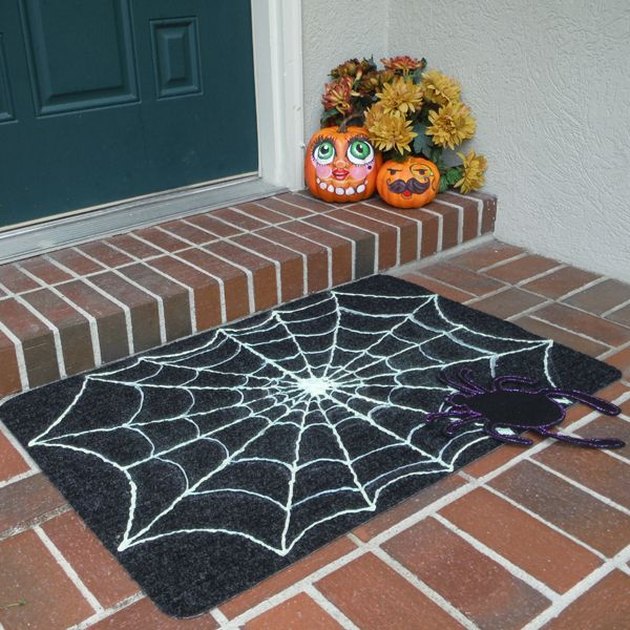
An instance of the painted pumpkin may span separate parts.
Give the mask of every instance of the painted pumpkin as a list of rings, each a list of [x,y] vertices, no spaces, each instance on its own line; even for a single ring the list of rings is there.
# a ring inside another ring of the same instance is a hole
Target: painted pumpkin
[[[410,156],[403,163],[392,160],[386,161],[381,167],[377,176],[377,189],[380,196],[389,205],[400,208],[418,208],[432,201],[439,191],[440,175],[438,168],[433,162],[420,157]]]
[[[324,128],[314,133],[308,144],[305,159],[305,180],[309,190],[316,197],[328,202],[355,202],[371,197],[375,190],[377,173],[382,160],[380,153],[375,150],[363,128],[355,126],[350,126],[345,129],[333,127]]]

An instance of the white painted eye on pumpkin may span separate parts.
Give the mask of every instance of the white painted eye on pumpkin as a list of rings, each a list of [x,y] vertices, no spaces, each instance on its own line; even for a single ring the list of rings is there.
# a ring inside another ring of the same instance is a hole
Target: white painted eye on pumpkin
[[[350,142],[347,154],[347,156],[350,162],[356,165],[364,165],[374,160],[374,150],[370,143],[364,139],[356,138]]]
[[[313,152],[313,156],[316,162],[322,165],[326,165],[331,164],[333,160],[335,155],[335,149],[334,145],[331,141],[325,140],[316,146]]]

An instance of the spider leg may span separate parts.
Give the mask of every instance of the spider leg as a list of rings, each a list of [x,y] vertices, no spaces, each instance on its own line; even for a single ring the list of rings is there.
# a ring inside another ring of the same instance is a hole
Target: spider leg
[[[486,390],[479,385],[474,381],[473,375],[473,371],[469,368],[463,368],[459,373],[459,379],[462,384],[466,387],[463,389],[460,385],[460,390],[466,393],[473,394],[477,394],[486,393]]]
[[[619,407],[603,399],[575,390],[569,390],[549,389],[551,390],[543,390],[547,396],[558,396],[570,399],[587,405],[603,414],[612,416],[617,415],[621,412]]]
[[[464,369],[455,376],[450,376],[444,372],[439,373],[439,379],[447,385],[457,392],[460,392],[466,395],[478,394],[484,392],[478,386],[466,380],[463,375]]]
[[[530,439],[522,437],[515,435],[510,436],[503,434],[499,433],[496,429],[494,425],[486,424],[484,427],[484,431],[489,435],[495,439],[502,442],[521,445],[528,446],[532,445],[533,441]]]
[[[608,449],[623,448],[626,443],[621,440],[613,438],[592,438],[588,439],[575,437],[550,431],[547,427],[535,427],[534,430],[546,437],[551,437],[563,442],[575,445],[593,448]]]
[[[478,415],[468,415],[455,422],[451,423],[446,427],[444,431],[448,436],[452,436],[459,428],[471,422],[478,420]]]
[[[515,387],[505,387],[505,384],[513,383],[516,384],[523,384],[535,386],[537,381],[525,377],[513,376],[507,376],[501,376],[495,379],[494,384],[496,390],[501,391],[522,391],[522,388],[517,386]]]

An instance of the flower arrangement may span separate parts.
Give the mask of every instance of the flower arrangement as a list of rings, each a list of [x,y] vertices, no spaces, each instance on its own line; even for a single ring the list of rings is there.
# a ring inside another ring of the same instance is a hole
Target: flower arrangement
[[[379,69],[372,59],[351,59],[335,67],[330,73],[331,81],[325,85],[322,101],[324,111],[321,120],[321,127],[338,126],[344,127],[350,123],[363,126],[374,147],[383,152],[384,159],[402,161],[409,156],[420,156],[434,163],[440,172],[440,191],[455,187],[464,193],[483,187],[487,164],[486,158],[470,150],[466,154],[455,151],[463,142],[472,138],[476,130],[476,122],[469,108],[461,99],[461,86],[456,80],[434,69],[426,71],[427,60],[403,56],[381,59],[384,68]]]

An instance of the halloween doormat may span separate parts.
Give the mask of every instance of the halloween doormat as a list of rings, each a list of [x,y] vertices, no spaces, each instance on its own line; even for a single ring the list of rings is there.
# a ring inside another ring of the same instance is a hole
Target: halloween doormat
[[[614,368],[396,278],[376,275],[86,374],[15,397],[0,407],[0,417],[108,548],[164,612],[181,617],[198,614],[249,587],[499,444],[462,404],[466,395],[498,389],[540,392],[558,409],[569,405],[575,392],[591,393],[621,376]],[[492,425],[497,437],[518,435]]]

